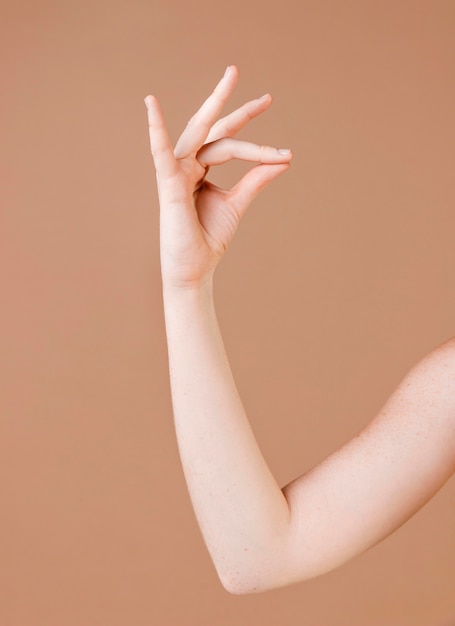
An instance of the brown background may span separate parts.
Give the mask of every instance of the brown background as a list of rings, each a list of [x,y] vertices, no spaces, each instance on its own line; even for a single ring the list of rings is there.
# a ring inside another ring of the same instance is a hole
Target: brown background
[[[143,99],[150,92],[161,99],[173,141],[229,64],[237,64],[242,75],[227,111],[268,91],[276,99],[270,110],[239,137],[294,150],[293,166],[254,201],[216,275],[216,303],[225,342],[239,389],[264,454],[281,485],[291,481],[346,441],[374,416],[412,365],[435,346],[454,335],[454,116],[455,3],[451,0],[404,1],[248,0],[175,2],[151,0],[9,2],[2,6],[2,169],[4,199],[1,212],[0,626],[445,626],[455,621],[455,484],[453,479],[416,515],[388,539],[333,572],[301,584],[255,596],[231,596],[221,587],[195,522],[180,467],[172,421],[160,279],[157,198]],[[220,167],[211,180],[230,185],[245,167]]]

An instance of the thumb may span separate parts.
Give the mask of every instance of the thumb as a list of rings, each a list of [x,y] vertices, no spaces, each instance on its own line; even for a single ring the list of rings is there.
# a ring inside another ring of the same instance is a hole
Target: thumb
[[[248,207],[257,195],[273,180],[290,167],[290,162],[286,163],[274,164],[262,164],[258,165],[249,171],[229,192],[229,198],[234,205],[240,217],[245,213]]]

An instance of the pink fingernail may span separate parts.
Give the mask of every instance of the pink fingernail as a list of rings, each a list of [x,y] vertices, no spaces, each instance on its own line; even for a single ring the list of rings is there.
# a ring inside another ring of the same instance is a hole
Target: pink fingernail
[[[224,76],[225,78],[230,72],[231,68],[230,64],[229,66],[227,66]]]
[[[283,154],[283,155],[288,154],[290,153],[290,149],[278,149],[278,153]]]

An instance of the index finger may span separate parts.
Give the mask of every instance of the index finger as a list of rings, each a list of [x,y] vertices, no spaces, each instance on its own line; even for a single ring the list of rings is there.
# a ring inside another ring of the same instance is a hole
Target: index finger
[[[178,164],[175,158],[165,123],[163,113],[160,105],[156,97],[149,95],[144,100],[147,110],[148,122],[150,141],[150,146],[156,170],[160,177],[167,178],[173,176],[176,172],[178,168]]]
[[[232,92],[238,79],[238,68],[234,65],[230,65],[226,70],[225,74],[216,86],[212,93],[204,102],[197,112],[191,118],[176,144],[174,152],[176,158],[183,158],[197,152],[203,144],[222,109]]]

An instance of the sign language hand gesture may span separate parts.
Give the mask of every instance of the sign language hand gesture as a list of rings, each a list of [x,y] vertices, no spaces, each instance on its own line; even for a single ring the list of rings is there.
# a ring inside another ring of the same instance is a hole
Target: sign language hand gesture
[[[256,195],[270,182],[289,167],[292,154],[290,150],[283,150],[234,139],[235,134],[252,119],[267,109],[272,101],[270,94],[248,102],[227,116],[216,120],[236,85],[239,73],[236,66],[230,66],[211,94],[189,121],[173,149],[170,141],[161,107],[156,97],[149,95],[144,99],[147,107],[151,150],[155,166],[160,207],[160,250],[163,285],[167,288],[197,288],[212,278],[216,266],[232,240],[241,218]],[[210,167],[225,163],[232,159],[260,163],[253,168],[231,189],[225,190],[206,180]]]

